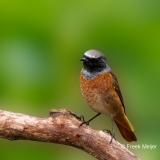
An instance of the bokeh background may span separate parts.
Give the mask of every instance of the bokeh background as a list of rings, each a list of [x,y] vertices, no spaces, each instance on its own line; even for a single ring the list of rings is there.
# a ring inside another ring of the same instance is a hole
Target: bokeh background
[[[145,149],[129,149],[140,158],[145,160],[158,159],[160,140],[159,141],[160,129],[159,125],[160,83],[160,1],[156,0],[138,0],[130,1],[124,0],[120,1],[116,0],[87,0],[75,1],[71,0],[67,1],[35,0],[11,0],[7,1],[1,0],[0,3],[0,109],[27,114],[39,117],[44,117],[48,116],[48,111],[52,108],[67,108],[79,115],[84,115],[86,120],[96,114],[90,109],[81,95],[79,84],[79,75],[82,65],[79,60],[87,49],[97,49],[105,53],[109,64],[117,76],[119,81],[125,102],[127,115],[134,126],[138,141],[130,143],[134,145],[150,144],[158,146],[155,150]],[[71,160],[94,160],[95,158],[80,150],[65,145],[25,141],[11,141],[0,139],[0,160],[36,160],[60,159]],[[90,126],[99,130],[112,127],[110,120],[107,116],[103,115],[92,122]],[[116,138],[123,144],[129,144],[121,136],[116,127]]]

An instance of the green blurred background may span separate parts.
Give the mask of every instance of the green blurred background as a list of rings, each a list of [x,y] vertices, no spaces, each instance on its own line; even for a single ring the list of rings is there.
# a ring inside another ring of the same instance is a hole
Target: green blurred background
[[[79,115],[84,115],[86,120],[96,114],[87,105],[81,94],[79,86],[79,75],[82,65],[79,60],[87,49],[97,49],[105,53],[109,64],[117,76],[119,81],[125,102],[127,115],[134,126],[138,141],[130,143],[136,145],[149,144],[158,145],[156,149],[152,150],[146,149],[129,149],[136,155],[142,159],[148,160],[153,159],[158,159],[160,140],[159,142],[160,129],[158,119],[160,96],[160,9],[160,1],[156,0],[136,0],[132,1],[124,0],[120,1],[116,0],[87,0],[83,0],[76,2],[72,0],[68,1],[34,0],[11,0],[7,1],[1,0],[0,3],[0,109],[27,114],[39,117],[44,117],[48,116],[48,111],[52,108],[67,108]],[[95,158],[80,150],[67,146],[56,144],[44,143],[28,141],[11,141],[0,139],[0,160],[36,160],[60,159],[71,160],[94,160]],[[110,120],[107,116],[103,115],[92,122],[90,126],[99,130],[112,127]],[[116,127],[116,134],[117,140],[124,144],[129,144],[121,136]]]

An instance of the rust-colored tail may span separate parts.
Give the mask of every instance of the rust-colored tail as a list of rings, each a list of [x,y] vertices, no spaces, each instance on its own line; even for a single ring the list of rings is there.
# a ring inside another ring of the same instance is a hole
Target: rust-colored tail
[[[126,116],[123,114],[123,117],[122,115],[120,116],[118,115],[114,117],[114,120],[116,124],[124,139],[128,141],[129,142],[133,141],[137,141],[137,139],[134,133],[134,129],[132,125]]]

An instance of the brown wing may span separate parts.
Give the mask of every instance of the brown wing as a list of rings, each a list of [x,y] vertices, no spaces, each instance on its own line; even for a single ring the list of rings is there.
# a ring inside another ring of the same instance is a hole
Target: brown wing
[[[124,109],[125,114],[126,112],[125,111],[125,107],[123,99],[120,88],[118,82],[117,78],[113,72],[112,71],[108,72],[111,74],[114,80],[114,83],[113,83],[115,90],[119,97],[121,101],[122,105]]]

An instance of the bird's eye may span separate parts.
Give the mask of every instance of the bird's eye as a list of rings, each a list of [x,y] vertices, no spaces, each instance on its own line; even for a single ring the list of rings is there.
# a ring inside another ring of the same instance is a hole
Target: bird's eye
[[[98,58],[96,58],[96,61],[99,62],[101,60]]]

